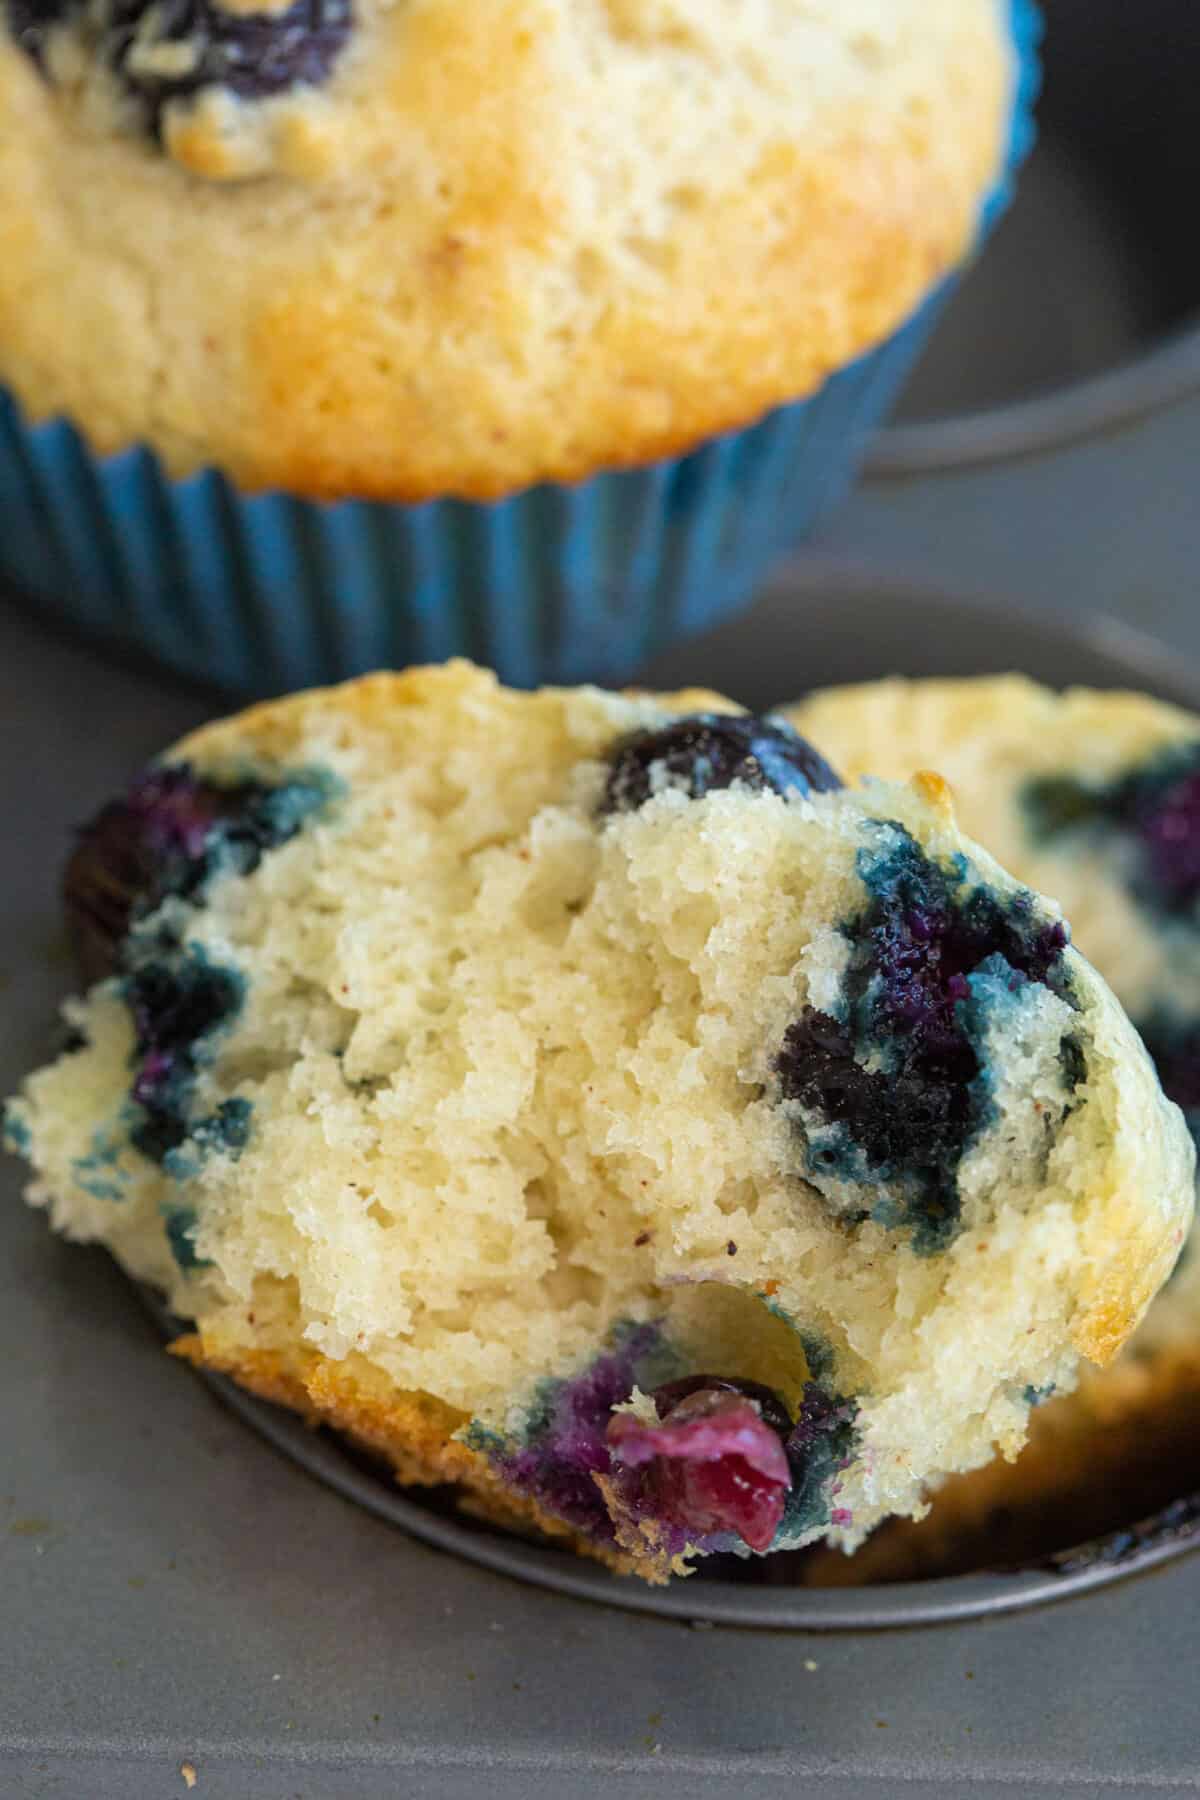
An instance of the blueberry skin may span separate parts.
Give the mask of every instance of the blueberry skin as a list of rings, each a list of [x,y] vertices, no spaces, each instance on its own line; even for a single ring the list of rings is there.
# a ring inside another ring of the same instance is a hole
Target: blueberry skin
[[[829,792],[843,787],[842,781],[817,750],[782,720],[750,715],[695,714],[674,720],[664,727],[640,731],[618,743],[612,757],[601,808],[602,814],[631,812],[644,804],[655,790],[653,770],[661,766],[667,784],[682,789],[694,800],[739,782],[753,790],[780,794]]]
[[[859,870],[869,897],[864,911],[841,927],[851,946],[844,983],[844,1015],[835,1018],[808,1005],[788,1028],[775,1063],[780,1095],[803,1110],[806,1132],[817,1126],[836,1130],[836,1144],[810,1145],[808,1172],[861,1182],[867,1198],[873,1184],[894,1183],[904,1192],[898,1218],[892,1202],[876,1202],[870,1217],[911,1229],[914,1249],[927,1253],[943,1249],[956,1232],[961,1208],[957,1187],[958,1164],[989,1116],[987,1088],[970,1028],[971,982],[989,967],[1006,971],[1010,986],[1039,981],[1074,1005],[1064,958],[1069,935],[1063,922],[1041,918],[1031,893],[999,894],[985,886],[971,888],[964,858],[942,865],[928,857],[906,829],[893,822],[877,851],[860,853]],[[1068,1037],[1061,1049],[1065,1085],[1072,1090],[1086,1076],[1079,1045]]]
[[[298,86],[323,86],[353,30],[351,0],[298,0],[281,14],[233,13],[207,0],[112,0],[104,25],[94,39],[95,52],[113,72],[127,94],[141,104],[146,131],[160,139],[164,108],[173,100],[190,97],[204,88],[219,88],[244,100],[265,99]],[[46,34],[63,21],[80,21],[86,31],[93,31],[86,6],[79,0],[6,0],[9,30],[16,41],[44,70]],[[166,44],[188,45],[193,52],[189,66],[169,74],[147,71],[133,50],[145,48],[147,41],[155,47]],[[153,14],[148,38],[144,21]]]

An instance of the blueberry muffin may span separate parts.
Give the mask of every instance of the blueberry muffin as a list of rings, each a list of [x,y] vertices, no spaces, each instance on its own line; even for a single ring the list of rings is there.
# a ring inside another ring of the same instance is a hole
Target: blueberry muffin
[[[1006,160],[1016,72],[1007,0],[344,0],[0,0],[0,375],[33,420],[64,412],[102,453],[148,443],[176,476],[212,463],[244,489],[410,501],[451,494],[479,499],[675,454],[803,395],[893,331],[970,246]]]
[[[1035,1395],[1116,1354],[1169,1272],[1192,1217],[1193,1144],[1120,1007],[1073,947],[1060,914],[963,836],[938,778],[857,793],[783,720],[744,716],[715,694],[617,696],[594,688],[517,694],[465,664],[312,692],[256,709],[187,738],[83,830],[66,875],[66,900],[93,987],[67,1008],[68,1045],[7,1110],[7,1135],[37,1171],[31,1197],[68,1236],[101,1242],[195,1326],[178,1350],[373,1447],[406,1483],[452,1481],[494,1518],[537,1526],[654,1581],[710,1552],[858,1543],[882,1516],[919,1511],[929,1480],[1020,1449]]]
[[[817,694],[789,713],[799,729],[816,735],[850,776],[873,771],[899,780],[932,763],[950,779],[962,823],[1023,879],[1060,899],[1078,942],[1124,1004],[1156,1061],[1165,1091],[1180,1105],[1194,1135],[1200,1134],[1200,718],[1142,695],[1074,690],[1060,695],[1018,677],[951,681],[889,681]],[[1028,1446],[1015,1467],[1002,1462],[945,1487],[924,1525],[886,1533],[856,1558],[854,1577],[937,1572],[988,1555],[1019,1554],[1023,1540],[1081,1538],[1114,1522],[1112,1510],[1162,1502],[1156,1476],[1168,1460],[1181,1482],[1200,1474],[1187,1447],[1200,1441],[1200,1260],[1190,1247],[1124,1354],[1107,1369],[1086,1371],[1076,1393],[1039,1409]]]

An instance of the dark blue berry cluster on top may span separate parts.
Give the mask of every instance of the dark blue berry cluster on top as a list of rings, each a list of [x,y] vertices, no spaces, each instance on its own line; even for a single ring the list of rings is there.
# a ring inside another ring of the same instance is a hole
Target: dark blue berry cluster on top
[[[148,132],[161,136],[163,110],[170,101],[187,98],[204,89],[217,88],[247,100],[267,98],[298,86],[319,86],[327,81],[351,33],[353,18],[350,0],[297,0],[282,12],[228,11],[214,0],[111,0],[99,9],[81,0],[6,0],[9,30],[20,46],[46,71],[47,36],[61,22],[76,24],[94,44],[94,51],[141,110]],[[186,52],[169,72],[145,51],[173,45]]]
[[[630,812],[642,806],[661,785],[680,788],[694,799],[735,784],[782,794],[833,791],[844,784],[816,750],[783,720],[745,715],[699,714],[678,718],[663,727],[641,731],[621,741],[612,753],[602,806],[604,813]]]

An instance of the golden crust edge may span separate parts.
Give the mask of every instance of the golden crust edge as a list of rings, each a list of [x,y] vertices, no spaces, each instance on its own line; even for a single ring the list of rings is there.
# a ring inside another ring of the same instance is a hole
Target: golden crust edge
[[[228,1377],[253,1395],[299,1414],[309,1426],[326,1425],[388,1464],[401,1487],[453,1486],[462,1510],[520,1535],[536,1534],[623,1575],[636,1575],[656,1586],[672,1572],[648,1545],[645,1553],[623,1554],[598,1545],[545,1511],[534,1500],[512,1494],[492,1471],[485,1458],[455,1437],[466,1417],[429,1394],[396,1390],[385,1401],[363,1392],[347,1365],[309,1349],[295,1351],[239,1344],[198,1330],[175,1339],[168,1351],[199,1370]]]

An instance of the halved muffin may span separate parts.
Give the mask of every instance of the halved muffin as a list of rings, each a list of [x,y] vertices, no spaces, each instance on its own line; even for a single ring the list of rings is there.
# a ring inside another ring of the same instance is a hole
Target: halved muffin
[[[101,1241],[196,1326],[182,1352],[375,1446],[406,1482],[454,1481],[496,1516],[566,1534],[577,1547],[654,1580],[713,1550],[794,1548],[822,1536],[853,1546],[885,1515],[920,1511],[928,1481],[1020,1448],[1037,1394],[1116,1354],[1172,1266],[1191,1219],[1193,1147],[1121,1008],[1069,942],[1062,916],[961,834],[940,780],[850,792],[816,750],[780,720],[748,718],[715,694],[617,696],[592,689],[512,693],[465,664],[361,681],[258,708],[187,738],[84,831],[68,872],[67,898],[96,986],[68,1008],[72,1046],[9,1106],[9,1135],[38,1171],[32,1196],[70,1236]]]

